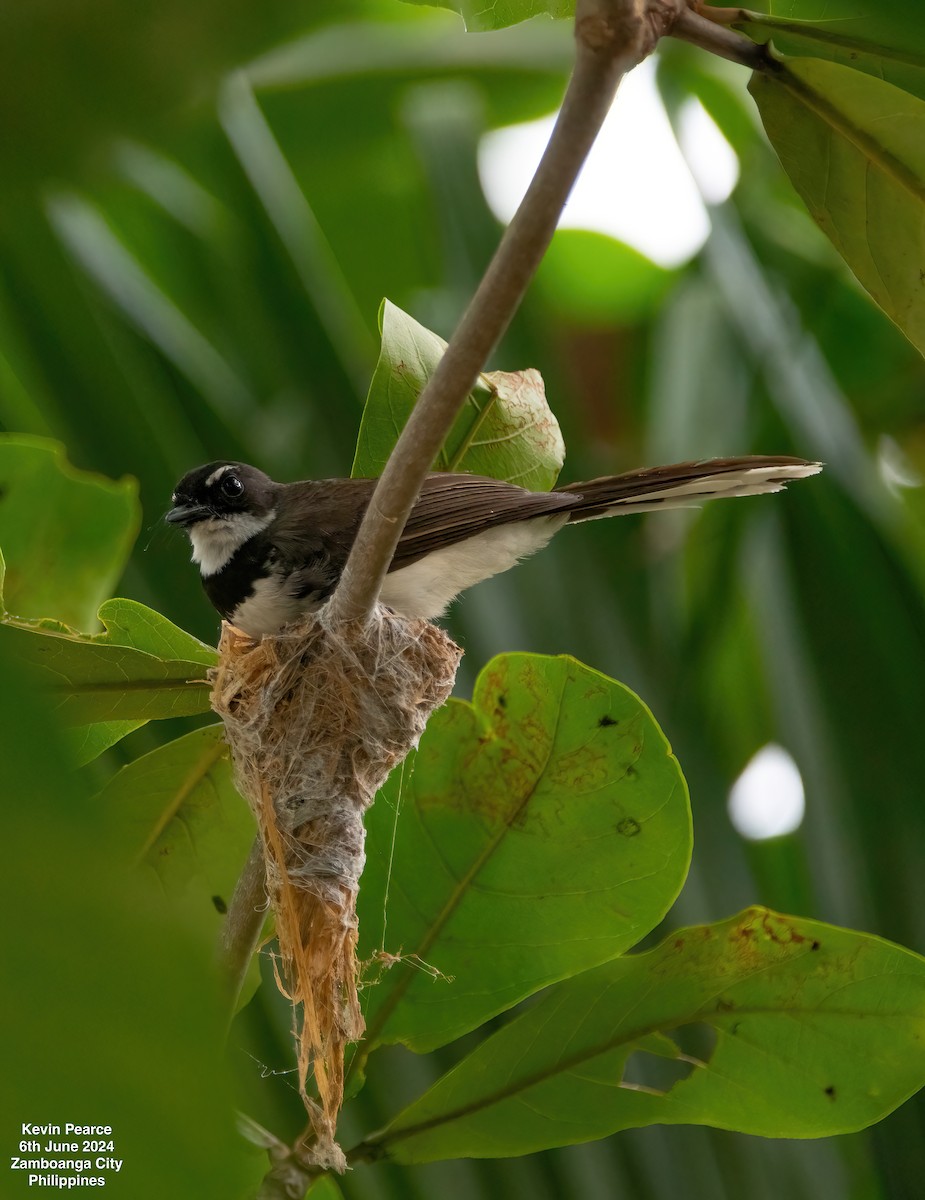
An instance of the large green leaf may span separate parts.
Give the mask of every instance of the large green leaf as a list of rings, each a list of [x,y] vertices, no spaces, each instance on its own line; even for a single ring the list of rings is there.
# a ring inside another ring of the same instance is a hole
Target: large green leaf
[[[623,953],[656,925],[676,897],[687,873],[691,848],[690,812],[684,779],[664,737],[644,704],[625,687],[569,658],[510,653],[493,660],[479,676],[471,704],[452,701],[432,718],[412,766],[406,766],[397,825],[393,786],[369,813],[368,862],[361,888],[360,925],[364,959],[380,948],[404,957],[366,991],[369,1042],[401,1042],[422,1051],[450,1041],[546,985]]]
[[[117,599],[107,602],[98,611],[107,631],[98,635],[83,635],[55,622],[19,622],[7,617],[0,621],[0,642],[11,655],[33,665],[51,696],[54,709],[65,723],[80,726],[96,722],[135,722],[200,713],[209,710],[208,664],[217,658],[214,651],[175,626],[159,614],[134,601]],[[97,736],[82,753],[84,760],[105,747]],[[108,745],[131,730],[129,726],[115,725]]]
[[[790,178],[811,213],[876,302],[919,349],[925,351],[925,137],[925,102],[873,77],[821,59],[789,59],[774,71],[754,74],[750,86],[770,138]]]
[[[405,0],[409,3],[443,7],[459,13],[463,17],[467,30],[478,32],[488,31],[516,24],[543,13],[556,18],[570,17],[574,12],[574,0]]]
[[[747,19],[739,26],[761,41],[771,37],[776,48],[788,54],[800,54],[829,59],[884,80],[925,99],[925,20],[921,9],[904,0],[795,0],[769,0],[766,12],[743,11]]]
[[[69,466],[61,443],[42,438],[0,434],[0,542],[6,562],[3,602],[8,610],[23,618],[53,617],[83,630],[95,630],[97,609],[109,595],[122,572],[138,530],[140,514],[135,481],[128,479],[117,482]]]
[[[440,1158],[508,1156],[603,1137],[619,1130],[653,1124],[697,1123],[775,1137],[816,1137],[859,1129],[883,1117],[925,1083],[925,959],[875,937],[754,908],[721,923],[680,930],[649,953],[626,956],[553,988],[534,1006],[492,1037],[395,1119],[373,1143],[398,1161],[419,1162]],[[674,1038],[687,1026],[708,1027],[716,1044],[702,1059],[683,1054]],[[645,1060],[672,1060],[669,1079],[646,1083]]]
[[[158,890],[178,905],[188,919],[217,929],[255,834],[254,822],[248,807],[234,788],[230,759],[221,724],[193,731],[123,766],[99,795],[126,858],[145,867],[158,881]]]
[[[159,613],[136,601],[123,598],[112,598],[100,607],[98,615],[105,628],[106,633],[93,639],[96,643],[128,647],[165,659],[178,659],[201,664],[207,667],[215,665],[218,657],[216,650],[173,624]]]
[[[547,403],[542,378],[534,369],[514,373],[500,372],[482,374],[457,419],[433,468],[437,470],[470,472],[507,480],[532,490],[547,490],[554,485],[564,459],[564,445],[557,422]],[[420,393],[442,357],[446,343],[386,299],[381,310],[382,346],[363,414],[352,472],[353,476],[378,477]]]

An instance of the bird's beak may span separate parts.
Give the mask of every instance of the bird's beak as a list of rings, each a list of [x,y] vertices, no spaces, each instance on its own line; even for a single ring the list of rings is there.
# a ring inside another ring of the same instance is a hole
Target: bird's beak
[[[213,515],[211,509],[201,505],[185,504],[176,507],[167,512],[164,519],[169,523],[185,526],[190,526]]]

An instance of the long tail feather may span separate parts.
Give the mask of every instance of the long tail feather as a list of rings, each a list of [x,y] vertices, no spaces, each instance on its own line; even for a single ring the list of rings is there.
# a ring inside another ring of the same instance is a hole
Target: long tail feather
[[[823,464],[786,456],[746,456],[684,463],[633,471],[620,475],[571,484],[557,489],[559,493],[580,496],[570,513],[569,521],[574,523],[625,513],[694,506],[707,499],[765,494],[783,490],[788,482],[817,474]]]

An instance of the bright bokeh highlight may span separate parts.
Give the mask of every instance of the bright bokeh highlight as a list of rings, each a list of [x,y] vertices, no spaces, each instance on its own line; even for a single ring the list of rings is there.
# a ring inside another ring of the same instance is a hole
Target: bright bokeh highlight
[[[751,840],[764,840],[792,833],[801,825],[805,810],[805,793],[802,777],[795,762],[788,752],[778,745],[769,743],[754,755],[732,787],[729,798],[728,809],[731,822],[740,835]]]
[[[734,152],[698,100],[688,100],[680,111],[677,140],[656,87],[654,62],[647,60],[625,79],[559,223],[561,227],[598,231],[624,242],[663,267],[677,267],[696,255],[709,234],[710,224],[706,204],[726,200],[738,179],[738,161]],[[483,138],[479,156],[480,173],[487,200],[500,221],[510,221],[548,141],[555,119],[551,117],[495,131]]]

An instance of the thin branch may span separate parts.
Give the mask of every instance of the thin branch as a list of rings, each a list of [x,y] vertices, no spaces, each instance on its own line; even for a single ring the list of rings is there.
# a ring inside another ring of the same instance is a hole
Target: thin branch
[[[724,7],[716,6],[706,0],[701,0],[693,6],[697,12],[712,22],[727,26],[748,21],[755,15],[740,7]]]
[[[756,71],[766,71],[772,62],[766,46],[755,42],[725,25],[693,11],[685,10],[679,15],[670,32],[673,37],[690,43],[721,57]],[[734,10],[743,14],[745,10]],[[724,13],[733,10],[719,10]]]
[[[440,448],[488,356],[505,331],[550,242],[559,217],[623,76],[652,50],[659,36],[670,26],[685,0],[579,0],[576,13],[576,64],[552,136],[533,179],[445,353],[425,387],[385,467],[364,518],[329,610],[332,621],[365,619],[375,603],[408,516]]]
[[[231,1013],[233,1014],[251,959],[256,949],[267,910],[266,878],[262,844],[258,836],[254,841],[241,874],[236,884],[224,922],[217,950],[218,962],[227,987]]]

